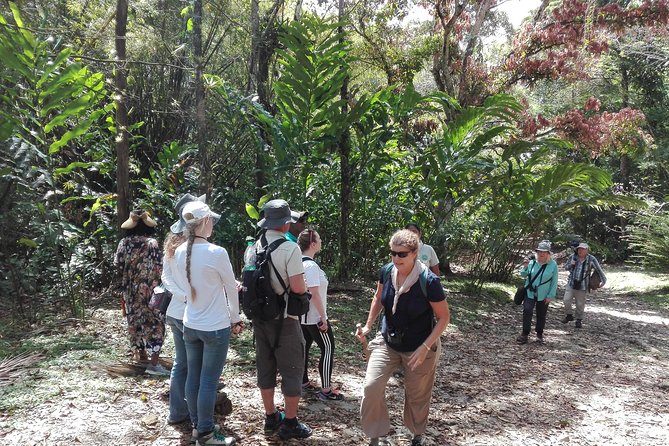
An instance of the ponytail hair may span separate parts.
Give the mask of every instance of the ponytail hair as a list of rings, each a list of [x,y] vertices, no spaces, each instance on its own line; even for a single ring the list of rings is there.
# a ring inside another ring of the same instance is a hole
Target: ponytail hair
[[[201,219],[191,223],[187,223],[186,229],[184,233],[187,239],[186,271],[187,279],[189,283],[191,290],[191,296],[193,303],[196,299],[196,289],[192,286],[191,275],[191,271],[192,249],[193,245],[196,235],[196,230],[205,223],[206,219]]]

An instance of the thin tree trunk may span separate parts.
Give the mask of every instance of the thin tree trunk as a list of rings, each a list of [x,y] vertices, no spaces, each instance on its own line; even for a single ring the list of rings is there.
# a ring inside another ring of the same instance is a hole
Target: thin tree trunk
[[[126,65],[126,37],[128,0],[117,0],[115,32],[115,45],[117,61],[115,75],[116,99],[116,127],[117,131],[116,142],[117,168],[117,205],[118,227],[126,220],[129,214],[130,193],[129,186],[129,152],[128,123],[128,115],[126,103],[127,76]]]
[[[211,166],[207,144],[205,105],[205,97],[203,75],[203,58],[202,35],[202,12],[203,14],[202,0],[195,0],[193,14],[193,48],[195,67],[195,84],[196,118],[195,126],[196,138],[200,160],[200,192],[211,196],[212,192],[211,171]]]
[[[340,247],[339,253],[340,257],[339,262],[339,274],[341,278],[349,278],[351,269],[344,266],[349,264],[348,223],[351,210],[351,193],[350,138],[350,130],[347,128],[342,131],[339,139],[340,169],[341,182],[340,209],[339,241]],[[342,101],[342,115],[348,115],[348,98],[349,100],[348,85],[349,79],[347,75],[342,85],[340,94]],[[339,20],[340,24],[338,28],[340,42],[344,42],[345,36],[343,26],[345,0],[339,0]]]
[[[249,58],[248,69],[249,71],[246,92],[250,93],[254,92],[256,88],[256,81],[258,62],[257,64],[258,46],[260,40],[259,13],[259,0],[251,0],[250,23],[251,21],[251,49]]]

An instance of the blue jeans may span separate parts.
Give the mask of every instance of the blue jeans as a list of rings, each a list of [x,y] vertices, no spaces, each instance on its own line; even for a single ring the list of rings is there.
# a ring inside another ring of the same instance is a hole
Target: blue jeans
[[[188,369],[185,388],[188,407],[192,423],[199,433],[208,433],[214,429],[214,411],[217,394],[217,385],[225,363],[230,339],[230,327],[215,331],[202,331],[184,327],[184,339],[187,356]]]
[[[175,357],[171,371],[170,383],[169,406],[169,421],[176,422],[189,418],[189,413],[185,395],[185,387],[187,372],[187,367],[186,350],[183,335],[183,321],[167,316],[167,323],[170,327],[173,335],[175,350]]]

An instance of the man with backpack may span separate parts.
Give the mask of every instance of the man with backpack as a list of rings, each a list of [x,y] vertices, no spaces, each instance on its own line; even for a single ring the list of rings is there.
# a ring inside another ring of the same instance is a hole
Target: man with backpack
[[[565,324],[574,320],[572,303],[573,304],[574,299],[576,304],[575,328],[582,328],[582,321],[584,313],[586,296],[586,292],[593,291],[597,288],[604,286],[606,282],[606,277],[597,259],[591,254],[589,254],[589,245],[586,243],[579,243],[573,255],[568,257],[564,265],[565,269],[570,272],[564,296],[564,302],[565,316],[561,323]]]
[[[255,337],[257,381],[260,391],[266,416],[264,426],[265,434],[271,434],[278,431],[280,439],[307,438],[312,434],[311,428],[297,419],[298,404],[301,394],[305,344],[298,316],[292,314],[291,308],[294,301],[307,296],[301,252],[296,243],[284,239],[294,217],[287,202],[277,198],[266,203],[264,207],[264,217],[258,222],[258,226],[266,231],[255,244],[256,250],[267,264],[266,269],[271,288],[267,294],[257,290],[264,288],[262,283],[255,283],[255,295],[268,294],[273,296],[263,296],[267,305],[259,305],[269,309],[278,300],[278,308],[273,311],[255,311],[252,316]],[[281,389],[285,402],[285,412],[277,410],[274,400],[274,396],[277,379],[277,372],[281,374]],[[243,296],[245,313],[247,311],[247,299]],[[261,276],[260,281],[267,280]]]

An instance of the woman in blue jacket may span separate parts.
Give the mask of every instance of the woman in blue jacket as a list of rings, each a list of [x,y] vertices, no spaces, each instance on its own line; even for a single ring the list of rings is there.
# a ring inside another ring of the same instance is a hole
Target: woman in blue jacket
[[[537,342],[543,343],[543,335],[548,307],[551,301],[556,298],[558,277],[558,269],[557,264],[550,256],[551,243],[547,240],[542,240],[536,249],[536,259],[531,261],[527,257],[524,261],[520,271],[521,276],[526,278],[525,283],[527,290],[527,296],[523,303],[523,325],[522,332],[517,339],[518,344],[527,344],[531,328],[533,312],[536,306],[536,326]]]

